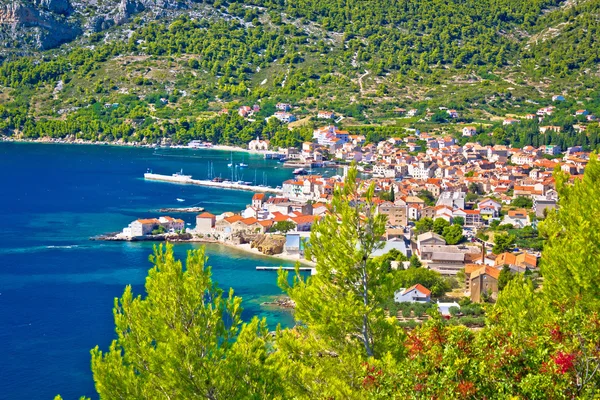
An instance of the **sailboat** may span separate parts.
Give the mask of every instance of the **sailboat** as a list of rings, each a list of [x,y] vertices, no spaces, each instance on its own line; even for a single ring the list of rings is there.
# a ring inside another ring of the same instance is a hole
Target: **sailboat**
[[[233,154],[231,151],[231,155],[230,162],[227,166],[230,168],[234,167],[233,166]]]
[[[238,164],[240,168],[243,168],[248,167],[248,164],[244,163],[243,161],[244,161],[242,157],[242,162],[239,164]]]

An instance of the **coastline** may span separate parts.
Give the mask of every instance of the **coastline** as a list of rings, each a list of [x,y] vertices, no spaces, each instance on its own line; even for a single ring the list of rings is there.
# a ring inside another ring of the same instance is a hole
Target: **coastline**
[[[90,240],[99,240],[120,242],[133,241],[146,241],[180,243],[192,243],[215,244],[224,246],[258,256],[274,259],[278,259],[284,261],[297,262],[302,265],[314,268],[317,265],[313,262],[305,259],[301,259],[299,255],[295,255],[284,253],[269,255],[264,254],[255,248],[251,248],[251,243],[237,244],[211,239],[195,237],[183,238],[165,235],[161,235],[160,237],[151,237],[147,238],[130,240],[119,236],[119,233],[114,233],[90,238]]]
[[[173,240],[169,242],[178,243],[178,242],[185,243],[194,243],[215,244],[224,246],[244,252],[259,256],[265,257],[273,259],[278,259],[284,261],[297,262],[302,265],[315,268],[316,264],[313,262],[305,259],[301,259],[299,256],[286,253],[283,253],[271,255],[267,255],[262,253],[255,248],[251,248],[251,243],[239,244],[235,244],[227,242],[218,241],[199,238],[191,238],[193,239]]]
[[[178,145],[170,146],[164,146],[152,144],[147,144],[131,143],[114,141],[110,142],[106,141],[89,141],[80,139],[76,140],[57,139],[46,137],[34,139],[29,139],[17,138],[6,136],[0,136],[0,142],[19,143],[53,144],[58,145],[84,145],[103,146],[126,147],[136,148],[167,149],[200,150],[210,150],[239,152],[257,155],[263,155],[272,152],[266,151],[251,150],[240,147],[228,145],[213,145],[209,147],[190,147]]]

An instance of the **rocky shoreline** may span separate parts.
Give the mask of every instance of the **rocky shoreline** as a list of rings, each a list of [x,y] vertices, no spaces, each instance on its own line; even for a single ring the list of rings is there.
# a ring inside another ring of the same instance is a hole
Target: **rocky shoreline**
[[[176,243],[205,243],[223,245],[241,251],[259,256],[282,260],[283,261],[297,262],[310,267],[315,267],[315,263],[301,258],[297,255],[293,255],[286,253],[270,254],[266,254],[260,251],[255,247],[253,248],[250,243],[238,244],[225,241],[221,241],[213,238],[195,236],[189,233],[168,233],[157,235],[150,235],[138,238],[132,238],[122,235],[122,232],[116,232],[90,237],[89,240],[98,241],[121,242],[164,242],[166,241]]]
[[[285,308],[295,308],[295,302],[288,297],[278,297],[273,301],[269,301],[261,303],[261,306],[275,306]]]

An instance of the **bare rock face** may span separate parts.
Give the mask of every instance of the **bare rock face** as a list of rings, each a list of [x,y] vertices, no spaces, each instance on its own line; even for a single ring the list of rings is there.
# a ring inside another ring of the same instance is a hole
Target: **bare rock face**
[[[64,14],[70,12],[70,3],[66,0],[38,0],[40,5],[20,3],[16,2],[2,5],[0,3],[0,36],[17,43],[27,38],[37,45],[35,46],[40,49],[47,49],[72,40],[81,33],[81,29],[75,24],[70,22],[61,14],[55,13],[50,10],[57,10]]]
[[[17,48],[25,50],[41,50],[48,49],[73,40],[86,31],[93,33],[105,30],[116,24],[121,24],[130,20],[132,16],[147,11],[157,18],[164,16],[173,10],[187,7],[192,0],[39,0],[0,0],[0,49]]]
[[[251,243],[251,247],[258,249],[262,253],[266,255],[270,255],[281,254],[283,251],[285,243],[285,237],[281,235],[260,235]]]
[[[34,4],[38,7],[42,9],[46,10],[50,12],[62,15],[68,15],[72,12],[72,8],[69,0],[34,0]]]

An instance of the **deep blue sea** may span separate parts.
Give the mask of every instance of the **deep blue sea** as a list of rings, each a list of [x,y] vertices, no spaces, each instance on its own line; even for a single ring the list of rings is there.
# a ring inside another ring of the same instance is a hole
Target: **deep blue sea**
[[[120,230],[135,218],[157,216],[156,208],[198,205],[215,214],[242,209],[251,202],[252,193],[145,181],[142,174],[150,168],[156,173],[171,174],[180,170],[197,178],[207,178],[210,160],[216,176],[231,177],[227,165],[232,153],[210,150],[143,149],[102,146],[0,143],[0,399],[48,399],[59,393],[66,399],[75,399],[83,395],[96,398],[90,367],[90,349],[97,345],[105,350],[115,336],[112,316],[113,298],[120,296],[127,284],[132,284],[135,294],[143,294],[143,284],[149,266],[148,257],[152,250],[152,243],[121,243],[89,241],[91,236]],[[287,263],[236,251],[216,244],[206,247],[214,278],[224,290],[233,287],[236,294],[243,297],[244,315],[246,319],[254,315],[266,316],[272,328],[278,323],[291,324],[293,319],[286,311],[261,307],[260,303],[269,297],[281,293],[277,286],[275,272],[255,271],[257,265],[292,265]],[[274,186],[291,177],[291,170],[282,169],[277,162],[264,160],[262,156],[233,153],[234,163],[244,162],[249,164],[240,180],[253,181],[256,174],[259,185],[266,178],[268,184]],[[183,258],[187,250],[199,246],[194,244],[175,245],[176,254]],[[172,215],[194,224],[195,214]]]

